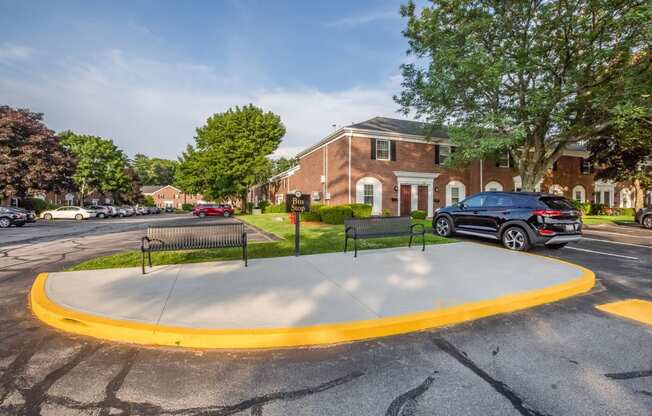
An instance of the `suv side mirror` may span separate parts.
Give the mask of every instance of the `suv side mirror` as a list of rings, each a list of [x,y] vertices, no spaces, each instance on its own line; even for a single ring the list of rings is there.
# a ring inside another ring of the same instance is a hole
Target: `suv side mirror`
[[[465,204],[462,202],[460,202],[457,204],[459,208],[463,210],[464,208],[465,210]]]

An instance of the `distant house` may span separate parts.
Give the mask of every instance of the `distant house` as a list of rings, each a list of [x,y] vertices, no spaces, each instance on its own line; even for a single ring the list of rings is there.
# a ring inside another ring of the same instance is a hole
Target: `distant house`
[[[204,203],[202,194],[187,194],[172,185],[154,185],[152,186],[142,186],[141,191],[144,196],[151,196],[153,199],[157,207],[162,208],[170,207],[173,208],[182,208],[182,204],[191,204]]]

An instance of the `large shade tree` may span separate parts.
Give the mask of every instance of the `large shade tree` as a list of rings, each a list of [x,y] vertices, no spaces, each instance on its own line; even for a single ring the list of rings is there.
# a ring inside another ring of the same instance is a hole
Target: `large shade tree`
[[[71,178],[74,170],[74,160],[68,151],[61,145],[59,137],[43,123],[43,115],[26,109],[16,109],[6,106],[0,106],[0,199],[5,199],[11,197],[24,197],[33,192],[50,191],[58,192],[68,190],[72,184]]]
[[[268,158],[278,147],[285,132],[285,128],[278,116],[270,112],[265,112],[261,109],[250,104],[243,107],[236,107],[209,117],[205,125],[197,129],[196,148],[189,147],[181,159],[176,182],[184,191],[203,194],[208,198],[218,200],[238,197],[246,208],[247,189],[256,183],[268,172],[270,164]]]
[[[142,184],[145,185],[168,185],[173,184],[177,163],[176,161],[159,158],[151,158],[141,154],[136,154],[132,162],[132,165],[138,175]]]
[[[436,0],[419,12],[412,1],[400,9],[408,21],[404,34],[409,43],[409,53],[414,56],[413,61],[402,66],[403,90],[396,99],[406,113],[412,112],[434,125],[449,124],[452,139],[459,147],[453,159],[461,163],[505,152],[510,153],[520,173],[524,190],[532,190],[569,144],[587,140],[599,140],[615,122],[614,112],[615,102],[607,98],[626,76],[632,88],[643,87],[638,79],[651,69],[652,9],[649,1],[570,0],[566,1]]]
[[[73,178],[80,192],[80,199],[83,201],[87,195],[94,191],[102,193],[108,193],[118,198],[122,194],[132,193],[133,172],[128,170],[128,160],[124,152],[120,149],[110,140],[95,136],[77,134],[70,131],[60,133],[62,144],[73,154],[76,161],[76,167]]]

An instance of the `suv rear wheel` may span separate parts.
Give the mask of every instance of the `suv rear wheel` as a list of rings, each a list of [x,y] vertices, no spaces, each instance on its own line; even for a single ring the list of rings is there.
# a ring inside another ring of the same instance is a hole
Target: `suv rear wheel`
[[[11,225],[11,221],[7,218],[0,218],[0,228],[6,228],[10,226]]]
[[[502,242],[505,247],[511,250],[518,251],[528,251],[530,247],[529,239],[526,232],[520,227],[512,226],[505,230],[502,236]]]
[[[644,217],[642,223],[645,228],[652,229],[652,215],[648,215]]]
[[[452,229],[450,220],[447,217],[443,216],[437,219],[436,222],[435,226],[435,230],[438,235],[442,237],[448,237],[452,235]]]

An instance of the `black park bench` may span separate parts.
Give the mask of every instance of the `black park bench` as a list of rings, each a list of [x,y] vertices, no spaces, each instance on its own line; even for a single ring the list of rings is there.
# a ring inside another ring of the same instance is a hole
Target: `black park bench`
[[[193,249],[200,249],[242,247],[242,257],[247,267],[247,237],[243,223],[220,223],[208,225],[164,226],[148,227],[146,236],[141,239],[141,259],[142,273],[145,274],[145,257],[147,253],[149,267],[152,267],[151,258],[151,252],[170,251]]]
[[[349,238],[354,239],[354,257],[357,257],[357,240],[361,239],[387,237],[402,236],[410,235],[409,248],[411,246],[414,236],[422,236],[422,251],[425,251],[425,227],[421,224],[411,224],[411,217],[371,217],[369,218],[357,218],[345,220],[345,239],[344,252],[347,252]],[[414,229],[420,227],[420,229]]]

